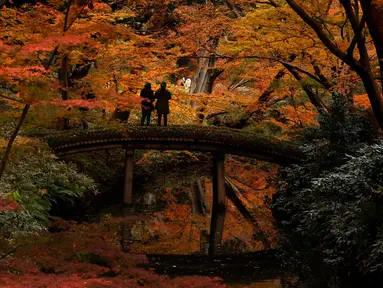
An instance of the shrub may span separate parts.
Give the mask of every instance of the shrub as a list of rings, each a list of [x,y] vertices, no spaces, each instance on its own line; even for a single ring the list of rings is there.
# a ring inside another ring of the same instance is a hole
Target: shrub
[[[293,259],[302,276],[312,276],[317,287],[368,287],[367,281],[383,272],[381,262],[383,258],[383,195],[382,191],[383,183],[383,141],[371,145],[371,135],[365,122],[357,115],[349,112],[345,101],[338,95],[334,95],[333,102],[329,115],[322,115],[320,129],[310,131],[308,139],[312,141],[304,146],[310,158],[305,164],[285,169],[284,179],[280,184],[280,192],[274,200],[272,207],[277,226],[281,233],[281,243],[290,253],[286,254]],[[315,287],[311,282],[310,287]]]
[[[93,180],[86,176],[77,172],[74,165],[58,161],[50,151],[38,143],[28,143],[27,145],[15,146],[15,150],[9,162],[6,170],[3,176],[0,180],[0,198],[8,198],[19,204],[22,209],[19,211],[0,211],[0,231],[1,234],[9,236],[21,232],[42,228],[48,221],[48,214],[52,204],[59,200],[65,200],[74,201],[74,199],[82,197],[87,192],[95,188],[95,184]]]

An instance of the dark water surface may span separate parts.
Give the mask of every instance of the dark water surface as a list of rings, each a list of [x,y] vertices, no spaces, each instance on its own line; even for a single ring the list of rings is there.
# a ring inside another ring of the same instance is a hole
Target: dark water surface
[[[287,282],[291,282],[291,276],[287,275],[279,265],[279,261],[277,256],[278,250],[266,250],[256,252],[228,255],[218,255],[213,258],[206,255],[191,255],[153,254],[147,255],[149,262],[142,265],[143,268],[154,269],[157,274],[165,274],[171,277],[190,275],[197,275],[215,277],[221,277],[228,287],[262,287],[266,288],[287,287]]]

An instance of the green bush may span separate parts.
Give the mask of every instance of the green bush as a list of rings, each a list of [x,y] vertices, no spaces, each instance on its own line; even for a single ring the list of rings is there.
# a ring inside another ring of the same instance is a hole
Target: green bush
[[[52,153],[47,149],[38,144],[15,146],[14,151],[3,176],[0,180],[0,198],[10,198],[22,207],[22,211],[0,211],[0,233],[4,235],[9,233],[26,231],[41,228],[47,223],[50,209],[52,204],[59,200],[67,200],[72,201],[83,196],[87,192],[95,189],[95,185],[94,181],[85,175],[78,173],[74,165],[58,161]]]
[[[38,222],[33,217],[28,211],[0,211],[0,237],[9,238],[13,238],[22,235],[26,232],[43,230],[41,229],[45,228]]]
[[[305,186],[301,186],[301,180],[297,179],[305,176],[306,170],[302,167],[289,170],[286,185],[282,190],[273,208],[278,221],[278,227],[285,233],[285,244],[299,255],[300,264],[307,265],[307,272],[322,280],[335,279],[342,280],[347,282],[354,277],[362,279],[377,272],[383,273],[383,245],[383,141],[378,144],[364,147],[358,151],[356,156],[350,156],[349,160],[341,166],[328,171],[324,171],[319,177],[310,179]]]
[[[303,278],[308,277],[313,280],[308,287],[370,287],[368,283],[383,274],[383,192],[383,142],[372,144],[371,134],[365,121],[356,114],[350,113],[343,98],[335,94],[329,115],[322,115],[319,129],[310,131],[309,143],[305,145],[309,158],[305,164],[285,169],[284,178],[280,185],[280,190],[271,207],[281,236],[281,243],[286,250],[286,255],[296,267]]]

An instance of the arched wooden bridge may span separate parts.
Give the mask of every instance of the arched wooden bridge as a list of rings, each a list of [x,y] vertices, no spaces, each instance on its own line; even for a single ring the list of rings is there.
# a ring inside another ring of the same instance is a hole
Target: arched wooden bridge
[[[166,127],[146,126],[125,126],[114,129],[82,130],[77,130],[61,132],[46,137],[48,144],[58,156],[63,156],[92,151],[121,148],[126,150],[126,160],[124,194],[124,203],[126,207],[133,203],[132,183],[133,179],[133,158],[134,150],[139,149],[172,150],[183,150],[209,152],[213,154],[213,169],[212,173],[213,183],[213,202],[210,233],[209,255],[213,255],[220,250],[227,202],[225,187],[225,180],[224,163],[226,154],[231,154],[254,158],[283,165],[287,165],[302,162],[305,157],[303,152],[293,143],[273,139],[235,129],[201,126],[170,126]]]

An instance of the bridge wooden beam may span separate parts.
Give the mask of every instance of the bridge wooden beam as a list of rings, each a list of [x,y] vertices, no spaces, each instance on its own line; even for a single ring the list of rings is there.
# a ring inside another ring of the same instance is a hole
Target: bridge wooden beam
[[[225,188],[225,171],[224,167],[225,159],[225,153],[213,153],[213,169],[212,173],[213,183],[213,200],[211,222],[210,231],[209,256],[213,256],[219,253],[221,249],[223,232],[224,228],[224,223],[226,212],[227,200]]]

